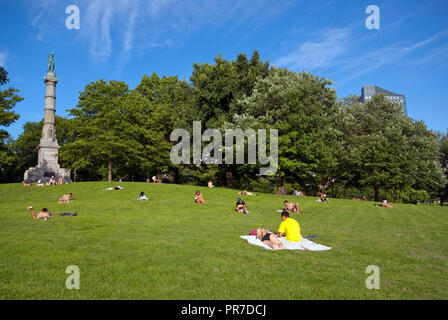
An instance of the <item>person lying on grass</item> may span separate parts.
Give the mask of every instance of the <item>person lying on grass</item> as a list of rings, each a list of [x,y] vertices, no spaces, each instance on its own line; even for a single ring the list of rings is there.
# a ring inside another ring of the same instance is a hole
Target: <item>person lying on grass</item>
[[[299,211],[299,204],[297,203],[291,203],[286,200],[284,202],[285,208],[287,212],[299,213],[303,213]]]
[[[280,242],[277,236],[269,230],[263,227],[261,227],[257,229],[257,239],[258,239],[270,247],[275,250],[278,249],[285,249],[284,245]]]
[[[42,219],[45,221],[46,221],[51,217],[55,215],[51,213],[50,213],[47,208],[43,208],[38,214],[36,214],[33,207],[31,206],[30,206],[26,209],[31,210],[33,220],[34,219]],[[59,216],[76,216],[79,214],[76,212],[74,213],[64,213],[56,214]]]
[[[240,198],[238,198],[236,204],[236,209],[235,209],[237,212],[247,214],[248,212],[245,202]]]
[[[243,195],[254,196],[258,196],[258,194],[250,193],[252,192],[247,192],[247,190],[245,190],[241,192],[238,192],[239,195]]]
[[[62,195],[64,196],[58,200],[60,201],[57,202],[62,203],[69,203],[71,201],[72,193],[70,193],[66,195]]]
[[[195,194],[195,198],[194,199],[195,203],[197,203],[206,204],[205,200],[203,198],[202,194],[198,189]]]
[[[125,188],[118,186],[116,186],[118,187],[103,189],[108,191],[115,190],[122,190]]]
[[[289,213],[285,210],[283,210],[281,214],[281,218],[282,222],[279,227],[278,232],[278,238],[282,238],[284,233],[286,236],[286,240],[293,242],[298,242],[302,241],[302,237],[301,236],[299,223],[295,220],[291,218],[290,217]]]
[[[139,196],[136,198],[134,199],[137,200],[143,201],[147,201],[149,200],[147,196],[146,196],[144,192],[141,192]]]
[[[38,214],[36,214],[33,207],[31,206],[30,206],[26,209],[31,210],[33,220],[34,219],[42,219],[45,221],[46,221],[51,217],[54,215],[50,213],[47,208],[43,208]]]

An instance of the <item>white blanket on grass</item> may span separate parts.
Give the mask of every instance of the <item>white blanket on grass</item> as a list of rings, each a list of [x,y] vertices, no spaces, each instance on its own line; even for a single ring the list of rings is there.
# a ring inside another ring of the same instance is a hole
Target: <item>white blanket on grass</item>
[[[302,238],[302,241],[298,242],[291,242],[283,238],[279,238],[279,241],[281,241],[287,250],[301,250],[318,251],[322,251],[329,250],[332,248],[323,245],[317,244],[307,239]],[[248,235],[250,236],[240,236],[240,238],[244,239],[250,244],[262,247],[269,250],[273,250],[272,248],[265,244],[260,240],[255,237],[257,236]],[[283,250],[282,248],[278,250]]]

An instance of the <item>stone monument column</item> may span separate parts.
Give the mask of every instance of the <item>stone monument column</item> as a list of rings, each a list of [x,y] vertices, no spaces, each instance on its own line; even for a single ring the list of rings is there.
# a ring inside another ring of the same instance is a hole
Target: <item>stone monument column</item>
[[[70,182],[70,170],[61,168],[58,163],[58,157],[57,155],[60,147],[58,144],[56,137],[55,112],[56,92],[55,88],[58,81],[54,72],[54,55],[52,52],[49,57],[48,68],[47,74],[44,80],[46,87],[44,114],[44,119],[42,131],[42,135],[38,149],[38,162],[37,166],[31,168],[24,173],[24,181],[35,182],[41,179],[44,183],[54,176],[56,180],[60,177],[62,177],[64,182]]]
[[[55,113],[56,109],[55,108],[55,88],[58,81],[54,72],[49,71],[43,82],[46,84],[45,106],[44,111],[44,120],[38,154],[38,163],[44,165],[53,171],[59,170],[58,159],[57,155],[59,148],[56,138]]]

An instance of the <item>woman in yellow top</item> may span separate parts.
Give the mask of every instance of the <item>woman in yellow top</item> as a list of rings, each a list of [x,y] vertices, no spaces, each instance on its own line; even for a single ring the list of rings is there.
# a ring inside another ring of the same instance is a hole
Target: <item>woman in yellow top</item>
[[[302,239],[300,231],[300,227],[297,221],[289,217],[289,213],[285,210],[283,210],[281,214],[282,223],[280,224],[277,237],[281,238],[285,233],[286,235],[286,240],[293,242],[298,242],[302,241]]]

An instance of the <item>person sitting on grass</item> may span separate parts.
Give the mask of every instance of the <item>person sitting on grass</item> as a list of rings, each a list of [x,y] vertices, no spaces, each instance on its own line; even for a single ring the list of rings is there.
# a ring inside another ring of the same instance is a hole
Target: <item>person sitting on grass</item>
[[[208,186],[210,188],[215,188],[215,186],[214,186],[212,181],[210,180],[209,179]]]
[[[286,200],[284,202],[285,208],[287,212],[299,213],[303,213],[299,211],[299,204],[297,203],[291,203]]]
[[[31,185],[28,180],[25,180],[24,182],[24,186],[31,186]]]
[[[320,197],[321,202],[329,202],[328,198],[327,197],[324,193],[320,193],[321,197],[321,199]]]
[[[70,193],[66,195],[62,195],[64,196],[58,200],[60,201],[57,202],[62,203],[69,203],[71,201],[72,193]]]
[[[278,232],[278,238],[280,238],[285,234],[286,236],[286,240],[293,242],[298,242],[302,241],[302,237],[301,236],[299,223],[295,220],[291,218],[290,217],[289,213],[285,210],[283,210],[281,214],[281,218],[282,222],[279,227]]]
[[[206,204],[205,200],[203,198],[202,194],[198,189],[195,194],[195,199],[194,197],[195,203],[197,203]]]
[[[258,239],[270,247],[275,250],[278,249],[285,249],[285,247],[279,240],[277,236],[269,230],[263,227],[261,227],[257,229],[257,239]]]
[[[392,206],[388,200],[383,200],[382,206],[384,207],[388,207],[392,208]]]
[[[236,210],[237,212],[247,214],[248,212],[245,202],[240,198],[238,198],[236,204]]]
[[[136,200],[143,201],[147,201],[149,200],[147,196],[146,196],[144,192],[141,192],[139,196],[136,198],[134,199]]]
[[[49,181],[48,181],[46,185],[49,186],[56,185],[56,183],[54,179],[54,176],[52,176]]]
[[[46,221],[51,217],[54,215],[50,213],[47,208],[43,208],[38,214],[36,214],[33,207],[31,206],[30,206],[26,209],[31,210],[33,220],[34,219],[42,219],[45,221]]]

